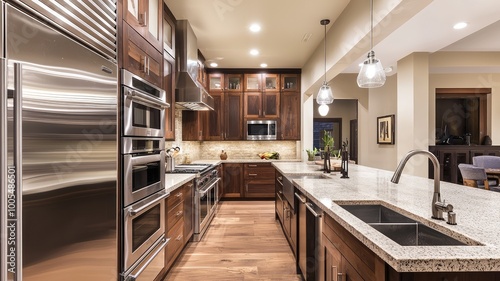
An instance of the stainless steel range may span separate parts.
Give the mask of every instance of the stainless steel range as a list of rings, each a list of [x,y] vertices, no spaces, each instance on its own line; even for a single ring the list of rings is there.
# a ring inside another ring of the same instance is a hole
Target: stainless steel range
[[[194,173],[198,175],[195,181],[195,199],[194,203],[195,215],[194,234],[193,241],[200,241],[217,211],[217,206],[219,201],[218,194],[218,183],[220,180],[215,166],[210,164],[185,164],[181,165],[177,165],[171,173]]]

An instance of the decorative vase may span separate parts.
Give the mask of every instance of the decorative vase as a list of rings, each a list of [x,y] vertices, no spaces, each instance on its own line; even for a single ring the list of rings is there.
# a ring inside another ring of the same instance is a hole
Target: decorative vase
[[[227,154],[223,149],[220,155],[220,159],[222,160],[226,160],[227,158]]]

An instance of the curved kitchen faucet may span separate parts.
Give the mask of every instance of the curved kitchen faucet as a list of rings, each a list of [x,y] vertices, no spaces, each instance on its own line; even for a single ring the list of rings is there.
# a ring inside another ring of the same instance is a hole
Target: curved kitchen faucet
[[[448,219],[447,223],[454,225],[456,224],[456,215],[453,211],[453,206],[444,202],[441,202],[440,193],[440,165],[435,155],[430,152],[426,150],[417,150],[419,149],[408,152],[400,162],[395,171],[391,181],[392,182],[397,184],[401,176],[403,170],[408,160],[413,156],[419,154],[424,154],[430,159],[433,164],[434,170],[434,192],[432,202],[432,218],[434,219],[443,220],[443,211],[446,211],[448,214]]]

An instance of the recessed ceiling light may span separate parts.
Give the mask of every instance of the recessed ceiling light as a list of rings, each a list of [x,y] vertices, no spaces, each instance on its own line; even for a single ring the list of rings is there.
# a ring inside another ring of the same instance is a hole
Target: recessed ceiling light
[[[265,68],[265,67],[269,66],[265,63],[261,63],[260,66]]]
[[[217,67],[219,65],[215,62],[213,62],[209,64],[211,65],[209,66],[213,67]]]
[[[255,23],[251,25],[250,25],[249,29],[251,30],[249,31],[256,33],[260,31],[261,30],[261,26],[259,24]]]
[[[257,56],[259,53],[260,52],[256,49],[252,49],[251,51],[250,49],[250,54],[254,56]]]
[[[465,22],[460,22],[456,23],[453,27],[453,28],[458,30],[459,29],[463,29],[463,28],[467,27],[468,24]]]

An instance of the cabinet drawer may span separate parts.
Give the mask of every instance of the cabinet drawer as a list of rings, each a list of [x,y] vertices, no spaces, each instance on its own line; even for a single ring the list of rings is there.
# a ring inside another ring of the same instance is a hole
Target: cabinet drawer
[[[275,185],[273,180],[269,181],[255,180],[246,180],[245,183],[245,197],[252,197],[273,198],[275,193]]]
[[[275,170],[271,165],[270,163],[267,163],[263,164],[245,164],[244,167],[244,175],[245,179],[250,179],[269,180],[274,181],[275,175]]]
[[[169,209],[176,206],[178,204],[183,201],[184,197],[183,192],[183,188],[177,188],[177,189],[172,192],[171,192],[169,197],[167,197],[167,206]]]
[[[183,238],[183,220],[180,220],[175,224],[173,228],[169,229],[167,236],[170,240],[168,244],[167,245],[167,259],[166,257],[167,267],[169,267],[173,263],[182,250],[184,245]]]
[[[171,230],[170,229],[182,218],[183,218],[183,211],[184,204],[178,204],[172,208],[171,209],[170,205],[168,206],[167,221],[167,229]]]

